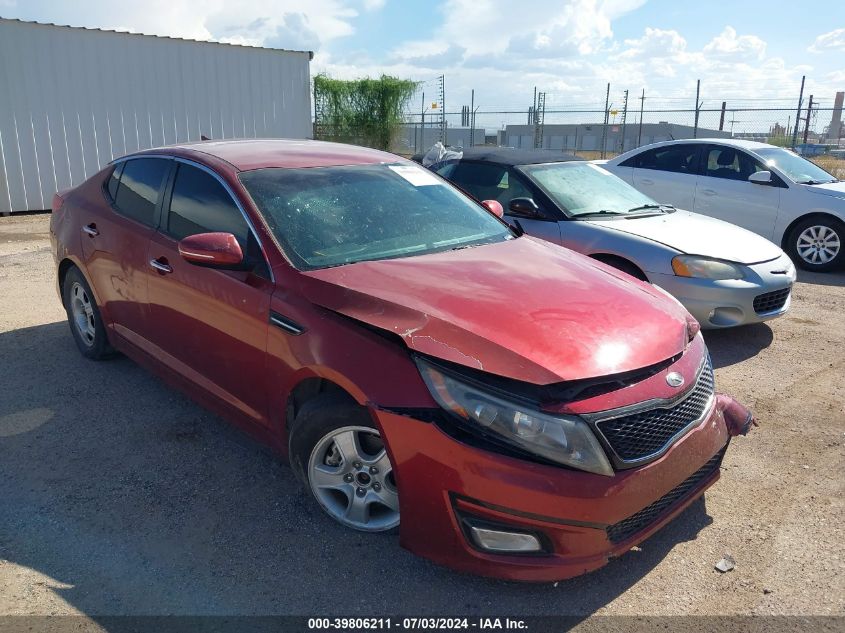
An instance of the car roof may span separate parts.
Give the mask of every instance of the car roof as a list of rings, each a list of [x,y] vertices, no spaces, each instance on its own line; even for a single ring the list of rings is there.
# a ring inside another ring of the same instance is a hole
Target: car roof
[[[374,164],[404,162],[401,157],[386,152],[358,146],[304,139],[231,139],[192,142],[147,150],[138,154],[170,154],[195,158],[201,162],[208,162],[207,157],[211,156],[227,163],[239,171],[245,171],[263,168],[295,168]]]
[[[750,150],[777,147],[766,143],[748,140],[731,138],[697,138],[695,139],[679,139],[657,142],[652,144],[639,147],[636,151],[646,149],[650,147],[663,146],[678,144],[690,144],[709,143],[727,145],[746,149]]]
[[[508,166],[549,163],[554,162],[583,161],[583,159],[572,155],[552,150],[527,150],[503,147],[477,147],[465,149],[461,160],[473,160]]]

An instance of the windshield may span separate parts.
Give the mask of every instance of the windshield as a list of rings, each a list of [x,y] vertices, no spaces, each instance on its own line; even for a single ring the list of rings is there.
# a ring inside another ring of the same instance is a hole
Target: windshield
[[[418,166],[405,164],[379,164],[295,169],[269,168],[241,173],[240,179],[293,264],[302,269],[314,269],[363,261],[404,257],[513,239],[513,233],[490,213],[428,171]]]
[[[585,162],[567,162],[524,166],[519,169],[524,172],[559,206],[573,216],[580,216],[596,214],[625,214],[635,212],[641,212],[646,208],[660,208],[655,201],[609,172],[593,164]]]
[[[754,151],[769,166],[774,166],[795,182],[801,184],[819,184],[837,181],[832,175],[820,167],[798,155],[793,152],[780,148],[767,148]]]

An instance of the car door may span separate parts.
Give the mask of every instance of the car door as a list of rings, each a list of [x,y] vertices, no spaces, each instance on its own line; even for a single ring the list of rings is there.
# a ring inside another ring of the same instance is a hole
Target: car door
[[[505,213],[505,220],[512,224],[517,220],[527,234],[558,243],[560,242],[560,230],[557,219],[516,217],[509,209],[510,201],[515,198],[530,198],[534,200],[543,215],[549,215],[545,204],[525,182],[523,178],[512,168],[498,164],[473,161],[460,161],[442,175],[479,201],[496,200],[501,203]]]
[[[165,191],[160,225],[150,242],[148,265],[151,271],[149,286],[150,317],[154,327],[152,338],[164,363],[251,421],[260,424],[267,423],[266,358],[270,300],[273,284],[254,232],[227,185],[210,170],[178,160],[174,164],[174,172]],[[246,256],[256,264],[251,270],[227,270],[208,268],[188,263],[179,254],[178,241],[188,236],[207,232],[225,232],[234,234]]]
[[[733,223],[772,240],[783,184],[778,175],[772,174],[771,184],[760,184],[749,182],[748,177],[755,172],[768,169],[759,161],[737,147],[713,144],[705,146],[702,164],[702,172],[697,181],[693,211]]]
[[[82,216],[82,251],[90,281],[111,327],[120,335],[142,348],[146,348],[146,329],[149,315],[148,294],[149,267],[146,258],[149,242],[155,231],[162,194],[172,161],[161,158],[136,158],[117,163],[107,181],[103,193],[108,205],[80,205],[79,211]]]
[[[682,209],[693,210],[700,158],[700,144],[687,143],[662,146],[645,151],[627,160],[620,167],[631,167],[631,185],[660,203],[670,204]]]

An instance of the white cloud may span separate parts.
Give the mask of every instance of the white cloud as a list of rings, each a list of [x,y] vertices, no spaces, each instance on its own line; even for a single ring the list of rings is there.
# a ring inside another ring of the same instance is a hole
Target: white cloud
[[[845,50],[845,28],[840,28],[817,36],[813,44],[807,50],[818,53],[831,50]]]
[[[762,59],[766,51],[766,42],[754,35],[744,35],[738,36],[736,30],[730,26],[726,26],[723,31],[704,47],[703,52],[709,57],[717,56],[723,58],[746,59]]]
[[[675,57],[685,52],[687,45],[686,41],[676,30],[664,30],[647,27],[644,34],[641,38],[624,40],[624,44],[627,48],[620,54],[621,58],[633,59],[642,58],[650,58]]]
[[[364,10],[370,12],[379,10],[383,8],[387,0],[363,0],[363,4]]]

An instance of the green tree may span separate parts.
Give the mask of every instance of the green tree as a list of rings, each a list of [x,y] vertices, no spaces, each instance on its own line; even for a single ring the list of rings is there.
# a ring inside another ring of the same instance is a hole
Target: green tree
[[[322,74],[314,77],[315,117],[315,139],[362,145],[384,150],[389,150],[401,127],[405,109],[418,86],[417,82],[383,75],[378,79],[337,80]]]

